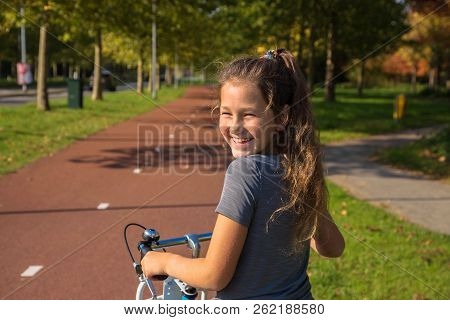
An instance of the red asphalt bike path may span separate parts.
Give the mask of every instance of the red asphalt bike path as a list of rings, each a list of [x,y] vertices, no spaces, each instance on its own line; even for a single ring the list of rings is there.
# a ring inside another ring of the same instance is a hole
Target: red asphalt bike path
[[[193,233],[212,232],[216,216],[214,209],[219,199],[225,170],[231,158],[222,146],[216,123],[211,117],[210,108],[213,103],[213,90],[207,87],[192,87],[187,89],[185,95],[175,101],[76,142],[51,156],[40,159],[24,168],[0,178],[0,297],[8,299],[134,299],[138,282],[123,240],[123,227],[131,221],[159,230],[162,239]],[[137,259],[136,244],[142,233],[141,229],[131,227],[128,232],[130,246]],[[31,278],[22,278],[21,273],[31,265],[43,265],[43,269]],[[191,252],[184,247],[170,250],[188,256]],[[109,203],[109,207],[103,211],[96,208],[101,203]],[[207,252],[206,243],[202,248],[202,257]],[[143,171],[138,174],[133,171],[138,167]],[[210,293],[207,297],[211,298],[216,294]],[[156,285],[161,290],[161,282]]]

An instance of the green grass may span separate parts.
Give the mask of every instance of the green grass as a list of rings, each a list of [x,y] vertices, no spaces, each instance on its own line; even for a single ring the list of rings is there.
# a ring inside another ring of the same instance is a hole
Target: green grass
[[[317,299],[448,299],[450,295],[450,274],[449,270],[450,262],[450,236],[431,232],[402,220],[380,208],[375,207],[364,201],[355,199],[333,184],[328,183],[331,197],[330,207],[333,217],[340,228],[346,240],[346,248],[343,256],[337,259],[328,259],[320,257],[316,253],[311,254],[309,270],[313,296]]]
[[[431,137],[426,137],[418,141],[400,147],[384,149],[376,153],[375,157],[380,162],[404,169],[407,169],[424,173],[438,179],[446,179],[450,178],[450,127],[447,127]]]
[[[84,98],[85,105],[83,109],[68,109],[66,99],[51,100],[51,111],[45,112],[36,110],[35,105],[31,104],[21,107],[0,107],[0,175],[13,171],[43,156],[51,154],[76,140],[84,138],[100,130],[155,108],[154,103],[132,91],[124,91],[113,93],[105,93],[103,101],[93,101],[88,97]],[[163,104],[175,99],[183,94],[184,88],[176,89],[162,87],[160,91],[156,103]]]
[[[346,249],[343,256],[337,259],[324,259],[312,253],[309,270],[314,298],[319,299],[447,299],[450,295],[450,271],[450,237],[432,232],[402,220],[382,209],[351,197],[338,187],[330,183],[330,208],[346,239]],[[324,102],[322,92],[318,92],[312,99],[317,120],[321,133],[321,143],[327,143],[340,140],[365,137],[371,135],[429,126],[450,122],[449,98],[426,98],[415,95],[409,95],[405,118],[398,122],[392,121],[393,103],[396,95],[406,91],[397,88],[387,89],[366,89],[363,97],[358,97],[354,88],[337,88],[337,101],[333,103]],[[445,137],[441,136],[435,139],[420,142],[420,147],[427,146],[434,155],[448,154],[448,132]],[[397,148],[396,156],[402,157],[401,162],[413,165],[413,156],[405,151],[413,147]],[[416,168],[434,168],[426,170],[437,171],[435,156],[431,165],[420,162]],[[448,163],[443,171],[448,170]],[[430,289],[427,285],[437,290]]]
[[[403,87],[365,89],[363,97],[358,97],[356,89],[338,87],[336,93],[336,102],[325,102],[323,98],[323,90],[318,90],[312,99],[317,122],[320,132],[322,143],[364,137],[371,135],[399,131],[407,129],[425,127],[445,123],[450,123],[450,102],[448,98],[426,98],[411,94],[407,96],[408,100],[405,118],[397,122],[392,119],[394,100],[397,94],[407,92]]]

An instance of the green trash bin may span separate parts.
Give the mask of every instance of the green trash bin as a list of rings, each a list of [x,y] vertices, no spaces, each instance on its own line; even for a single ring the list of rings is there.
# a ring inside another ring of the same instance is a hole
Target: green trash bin
[[[83,106],[83,83],[81,79],[68,79],[68,107],[71,108],[82,108]]]

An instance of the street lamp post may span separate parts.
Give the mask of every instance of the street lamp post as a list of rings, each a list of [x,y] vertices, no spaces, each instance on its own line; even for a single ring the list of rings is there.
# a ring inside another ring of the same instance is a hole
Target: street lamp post
[[[152,99],[156,99],[157,94],[156,87],[156,75],[157,77],[156,70],[157,72],[156,67],[157,60],[156,62],[157,57],[156,52],[156,0],[153,0],[152,3],[153,23],[152,21]]]

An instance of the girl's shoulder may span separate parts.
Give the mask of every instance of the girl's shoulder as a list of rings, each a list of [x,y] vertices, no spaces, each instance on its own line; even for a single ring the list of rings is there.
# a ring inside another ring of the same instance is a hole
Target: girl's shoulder
[[[233,160],[230,164],[228,168],[227,173],[232,174],[256,174],[260,176],[265,173],[272,173],[280,168],[280,155],[253,154],[251,155],[239,157]]]

